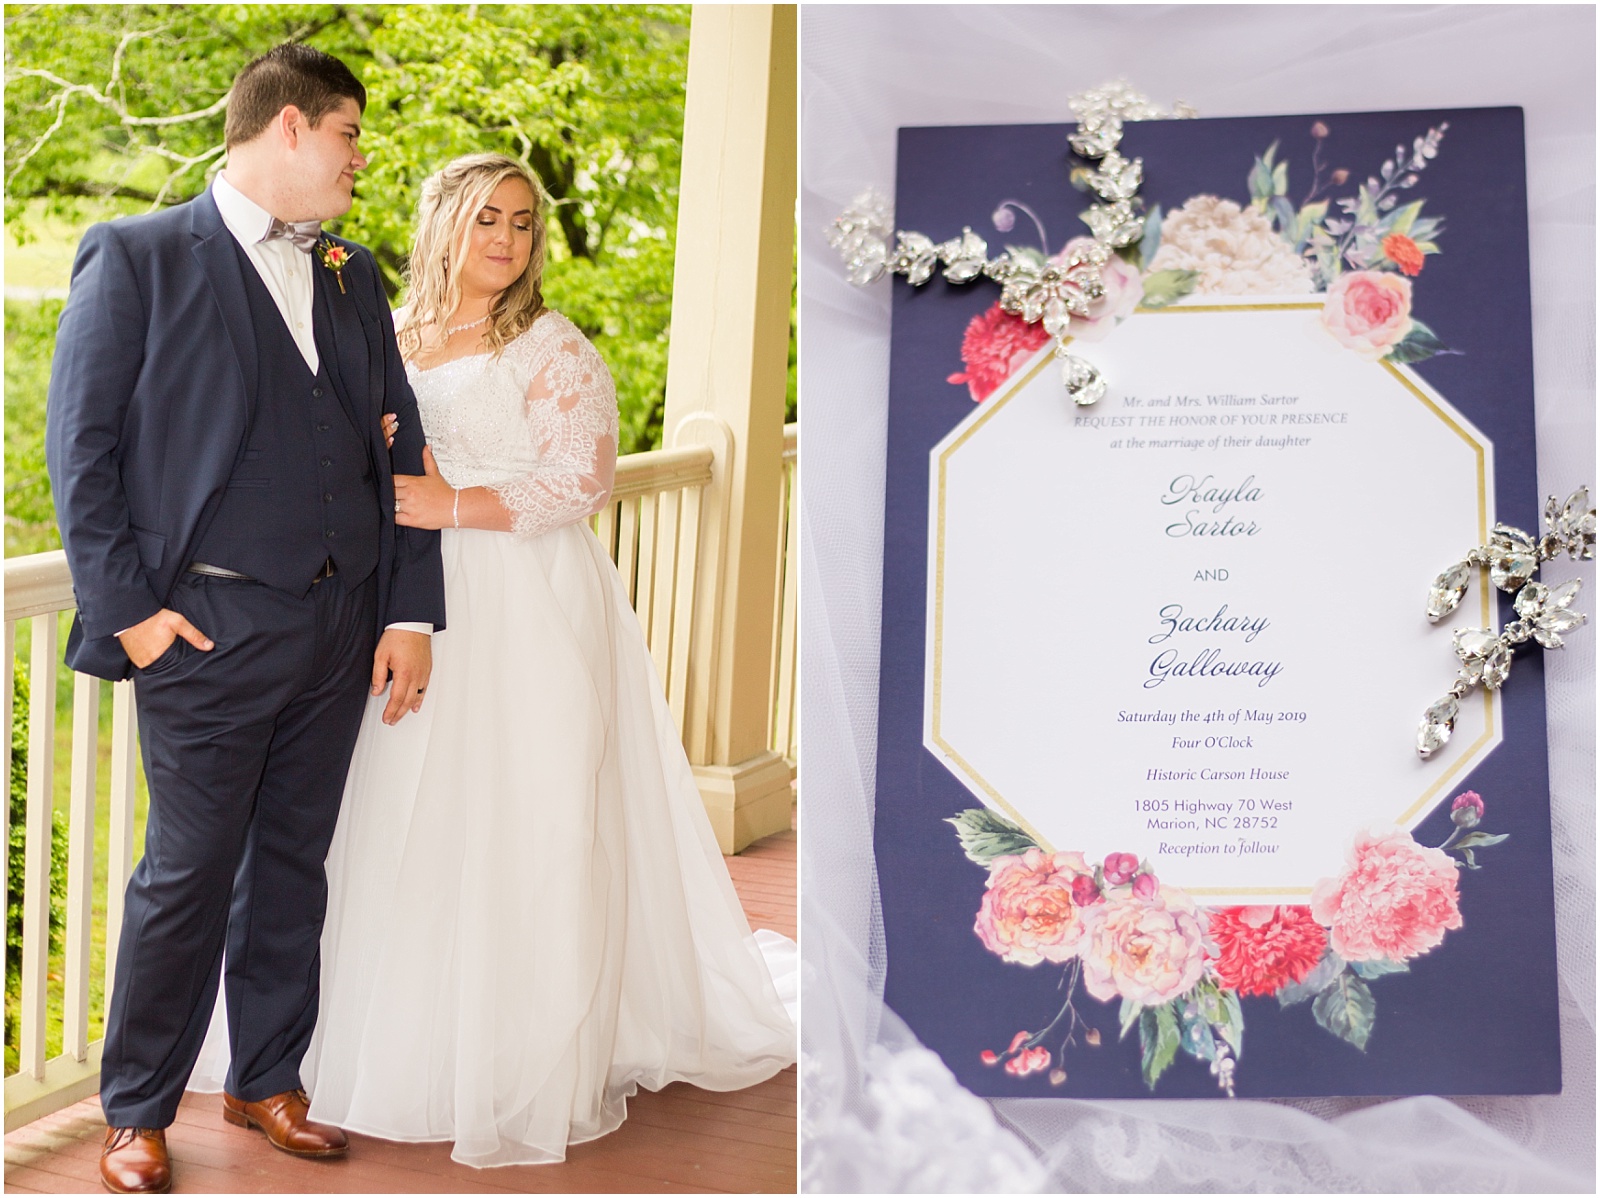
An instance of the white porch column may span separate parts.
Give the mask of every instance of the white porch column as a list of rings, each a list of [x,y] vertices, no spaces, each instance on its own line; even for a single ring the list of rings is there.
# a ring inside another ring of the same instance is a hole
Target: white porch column
[[[778,564],[788,326],[794,247],[796,168],[796,11],[793,5],[696,5],[692,13],[664,435],[666,446],[709,445],[714,449],[713,479],[706,490],[684,742],[724,854],[790,824],[790,770],[782,756],[768,750],[775,592]]]

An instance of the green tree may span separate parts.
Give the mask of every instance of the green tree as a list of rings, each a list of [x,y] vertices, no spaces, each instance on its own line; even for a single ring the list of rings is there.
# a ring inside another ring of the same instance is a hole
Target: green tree
[[[363,144],[372,161],[358,182],[356,207],[335,229],[371,247],[398,299],[417,192],[425,176],[456,155],[491,149],[515,155],[535,169],[552,198],[546,296],[592,338],[617,379],[623,453],[657,444],[664,394],[688,33],[687,6],[523,5],[38,5],[6,7],[6,218],[19,240],[29,237],[41,216],[79,217],[110,198],[156,208],[198,195],[223,162],[222,131],[231,76],[248,60],[284,40],[302,40],[345,59],[369,89]]]

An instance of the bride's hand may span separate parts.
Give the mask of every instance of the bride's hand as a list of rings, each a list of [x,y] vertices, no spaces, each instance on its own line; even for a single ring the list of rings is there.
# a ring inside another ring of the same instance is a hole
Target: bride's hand
[[[382,418],[382,430],[385,436],[387,447],[392,449],[399,422],[397,416],[392,413],[385,413]]]
[[[395,522],[401,526],[433,530],[454,526],[455,489],[442,478],[429,447],[423,449],[424,476],[394,475],[396,501]]]

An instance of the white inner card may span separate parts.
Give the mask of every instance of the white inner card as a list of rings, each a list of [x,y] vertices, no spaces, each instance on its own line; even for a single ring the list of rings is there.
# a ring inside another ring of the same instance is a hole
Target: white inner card
[[[1405,367],[1369,360],[1338,343],[1318,321],[1320,303],[1301,298],[1230,303],[1212,298],[1134,314],[1103,342],[1072,346],[1110,379],[1110,393],[1094,407],[1072,406],[1047,348],[931,451],[925,744],[976,796],[1058,850],[1080,850],[1093,862],[1116,850],[1147,859],[1163,881],[1212,902],[1303,903],[1317,879],[1338,873],[1355,829],[1388,822],[1412,829],[1500,739],[1496,697],[1479,689],[1465,700],[1450,744],[1422,762],[1414,742],[1423,709],[1447,690],[1456,670],[1450,629],[1498,626],[1485,579],[1450,619],[1431,626],[1423,610],[1433,577],[1485,539],[1493,523],[1493,446],[1447,400]]]

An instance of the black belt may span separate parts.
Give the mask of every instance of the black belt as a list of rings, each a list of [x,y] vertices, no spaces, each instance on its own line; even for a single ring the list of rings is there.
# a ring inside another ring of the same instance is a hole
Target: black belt
[[[188,572],[204,576],[251,582],[258,582],[254,577],[236,571],[200,562],[193,562],[187,568]],[[314,584],[337,573],[337,566],[330,556],[313,580]]]

